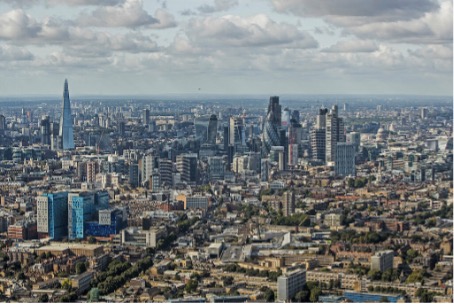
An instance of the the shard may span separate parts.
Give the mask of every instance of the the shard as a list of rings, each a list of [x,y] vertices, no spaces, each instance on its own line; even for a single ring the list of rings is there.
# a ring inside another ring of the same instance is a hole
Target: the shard
[[[68,83],[66,79],[65,79],[63,96],[62,113],[60,121],[60,126],[59,135],[62,142],[62,146],[63,150],[74,149],[74,144],[73,127],[71,113],[70,101],[69,96]]]

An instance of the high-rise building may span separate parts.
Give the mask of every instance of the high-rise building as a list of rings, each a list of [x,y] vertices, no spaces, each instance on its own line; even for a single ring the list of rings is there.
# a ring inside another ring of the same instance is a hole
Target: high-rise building
[[[326,156],[325,158],[326,162],[335,162],[336,158],[336,154],[337,142],[346,142],[345,136],[343,119],[338,117],[338,109],[337,105],[334,105],[331,110],[326,116]]]
[[[347,140],[347,142],[353,144],[355,147],[355,152],[358,153],[361,143],[361,136],[359,132],[350,132],[352,133],[348,133]]]
[[[217,129],[218,125],[218,121],[217,116],[213,114],[213,115],[210,116],[208,127],[207,143],[210,144],[215,144],[216,142]]]
[[[302,269],[299,269],[289,272],[288,272],[281,276],[277,280],[277,301],[282,302],[287,302],[293,298],[298,292],[303,290],[304,286],[306,283],[306,271]]]
[[[393,267],[394,252],[391,250],[387,250],[385,251],[381,251],[377,252],[372,256],[371,257],[371,270],[376,270],[382,272],[383,272],[389,269],[392,269]]]
[[[144,109],[142,113],[142,121],[143,125],[148,125],[150,122],[150,110],[148,109]]]
[[[0,115],[0,135],[3,135],[5,133],[6,127],[6,119],[4,115]]]
[[[420,112],[421,119],[426,119],[428,114],[428,109],[424,107],[422,108],[421,109],[421,114]]]
[[[281,135],[280,131],[282,122],[281,119],[281,107],[279,104],[279,96],[271,96],[269,103],[268,110],[264,124],[263,137],[262,144],[263,142],[263,150],[262,155],[267,156],[270,152],[272,146],[278,146],[281,144],[280,135]]]
[[[193,183],[193,184],[197,182],[198,170],[197,171],[198,159],[197,154],[193,153],[194,154],[186,154],[178,155],[176,160],[177,164],[177,169],[181,176],[181,181],[189,183]]]
[[[133,187],[138,187],[139,185],[139,167],[137,163],[131,163],[129,166],[129,184]]]
[[[289,152],[288,157],[288,161],[289,159],[288,165],[292,167],[292,168],[297,166],[298,162],[298,145],[296,144],[289,144],[289,148],[288,149]]]
[[[74,149],[74,148],[73,121],[72,121],[69,95],[68,84],[67,80],[65,78],[63,97],[62,111],[62,115],[60,121],[60,127],[59,136],[61,137],[62,145],[62,150]]]
[[[228,152],[229,142],[229,128],[228,126],[224,126],[223,129],[223,136],[224,152],[226,153]]]
[[[95,210],[95,194],[88,192],[84,192],[80,193],[68,193],[68,239],[72,240],[77,239],[83,239],[85,236],[85,223],[93,219],[96,215]]]
[[[173,185],[173,163],[171,160],[165,159],[159,159],[159,172],[161,184],[161,186],[165,186],[170,187]]]
[[[232,116],[230,117],[229,132],[229,144],[234,146],[234,147],[238,145],[245,145],[245,132],[242,118],[240,117],[236,117]]]
[[[51,144],[51,125],[49,116],[43,116],[43,117],[40,123],[41,143],[42,145],[46,145],[50,146]]]
[[[224,177],[224,162],[223,157],[215,156],[213,157],[208,157],[208,172],[210,180],[216,180],[223,179]]]
[[[148,154],[143,156],[142,160],[141,173],[141,182],[142,184],[148,181],[150,176],[152,175],[154,169],[157,167],[155,161],[156,161],[156,157],[152,154]]]
[[[57,240],[67,236],[68,218],[68,192],[60,192],[58,193],[48,193],[37,197],[37,231],[39,235],[48,237]]]
[[[262,158],[261,161],[260,175],[261,181],[268,181],[269,177],[269,159]]]
[[[356,176],[355,158],[355,154],[356,154],[354,145],[349,143],[337,143],[336,151],[335,168],[336,175],[341,176]]]
[[[285,216],[289,216],[295,213],[295,193],[292,191],[285,191],[282,197],[283,202],[282,203],[282,207],[283,215]]]
[[[99,164],[95,161],[91,161],[86,163],[86,182],[91,184],[96,182],[96,174],[99,173]]]
[[[53,150],[53,151],[61,149],[61,138],[59,135],[60,124],[57,122],[52,122],[51,125],[51,150]]]

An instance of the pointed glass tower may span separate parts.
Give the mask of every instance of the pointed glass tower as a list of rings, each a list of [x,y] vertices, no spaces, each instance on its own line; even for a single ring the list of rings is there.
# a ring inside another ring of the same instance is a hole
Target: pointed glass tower
[[[60,121],[60,125],[59,136],[61,137],[62,145],[63,150],[74,149],[74,144],[73,129],[71,113],[70,102],[69,96],[68,83],[66,79],[65,79],[63,96],[62,113]]]

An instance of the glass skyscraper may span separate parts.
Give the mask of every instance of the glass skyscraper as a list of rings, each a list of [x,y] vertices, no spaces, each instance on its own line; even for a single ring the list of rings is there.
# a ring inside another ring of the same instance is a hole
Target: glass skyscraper
[[[262,155],[265,157],[270,153],[271,147],[276,146],[280,146],[281,142],[280,136],[281,124],[282,124],[281,117],[281,107],[279,104],[279,97],[275,96],[270,97],[267,115],[265,120],[263,134],[263,151]]]
[[[70,102],[69,96],[68,83],[65,78],[63,97],[62,109],[62,113],[60,121],[60,126],[59,135],[61,138],[62,146],[63,150],[74,149],[73,125],[72,122]]]

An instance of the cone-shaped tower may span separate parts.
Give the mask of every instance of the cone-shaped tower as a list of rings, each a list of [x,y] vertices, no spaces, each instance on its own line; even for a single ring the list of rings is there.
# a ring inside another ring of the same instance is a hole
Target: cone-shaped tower
[[[61,137],[63,150],[74,149],[74,144],[73,129],[71,113],[70,101],[69,96],[68,83],[66,79],[65,79],[63,96],[62,113],[60,121],[60,125],[59,136]]]

